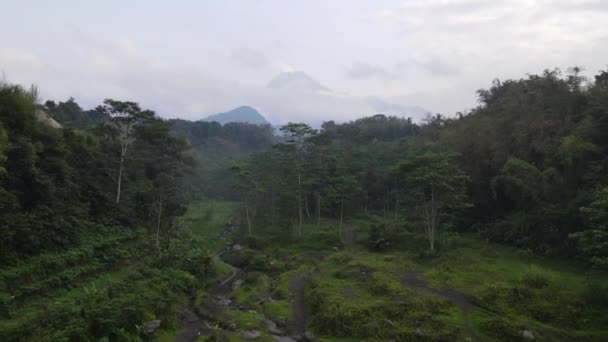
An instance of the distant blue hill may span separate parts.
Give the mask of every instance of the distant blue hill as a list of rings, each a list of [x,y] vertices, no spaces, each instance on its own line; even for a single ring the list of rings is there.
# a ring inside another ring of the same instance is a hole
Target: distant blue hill
[[[224,124],[231,122],[244,122],[254,124],[270,124],[256,109],[248,106],[241,106],[227,112],[210,115],[202,121],[215,121]]]

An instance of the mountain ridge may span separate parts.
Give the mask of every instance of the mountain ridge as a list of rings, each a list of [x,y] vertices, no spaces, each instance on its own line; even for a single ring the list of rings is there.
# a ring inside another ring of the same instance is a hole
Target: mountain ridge
[[[242,122],[254,124],[270,124],[270,122],[254,108],[250,106],[244,105],[235,108],[226,112],[219,113],[210,115],[200,121],[215,121],[224,124],[232,122]]]

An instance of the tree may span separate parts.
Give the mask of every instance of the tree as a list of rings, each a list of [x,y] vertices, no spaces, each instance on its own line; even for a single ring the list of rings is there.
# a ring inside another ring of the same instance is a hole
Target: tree
[[[118,170],[116,179],[117,183],[115,204],[120,204],[124,167],[129,149],[133,141],[133,128],[144,121],[153,117],[154,113],[148,110],[142,111],[138,104],[133,102],[123,102],[110,99],[106,99],[103,105],[97,107],[97,111],[109,116],[111,125],[116,129],[116,134],[120,149]]]
[[[590,204],[585,207],[581,207],[580,211],[584,216],[589,228],[581,232],[571,234],[570,237],[577,242],[577,246],[593,267],[600,268],[608,268],[608,187],[603,187],[594,193]]]
[[[417,204],[423,213],[425,233],[429,242],[430,252],[433,253],[435,249],[435,236],[440,217],[445,213],[450,213],[459,208],[468,206],[465,188],[468,178],[463,171],[458,168],[455,162],[455,154],[428,151],[413,154],[398,164],[398,172],[405,186],[405,190]]]
[[[238,182],[236,186],[241,195],[243,206],[244,204],[246,217],[248,228],[248,235],[253,235],[251,222],[250,215],[250,203],[253,196],[254,198],[257,191],[257,185],[254,179],[249,171],[245,168],[239,165],[236,165],[230,168],[237,176]]]
[[[295,163],[295,169],[297,177],[297,189],[298,211],[299,218],[298,231],[299,235],[302,236],[303,210],[302,206],[303,196],[302,192],[303,174],[303,158],[305,151],[307,139],[316,134],[316,131],[306,124],[302,123],[289,123],[279,128],[287,137],[286,145],[291,146]]]

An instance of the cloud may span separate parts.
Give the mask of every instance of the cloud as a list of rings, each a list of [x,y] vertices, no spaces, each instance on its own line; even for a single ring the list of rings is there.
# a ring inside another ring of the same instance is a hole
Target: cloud
[[[135,100],[167,117],[178,116],[195,119],[243,105],[259,106],[273,121],[334,119],[346,120],[380,111],[407,112],[408,107],[416,105],[449,115],[476,105],[475,90],[489,86],[492,79],[517,78],[554,67],[584,66],[588,77],[606,67],[608,52],[608,0],[391,0],[379,2],[352,0],[348,6],[328,5],[320,0],[297,5],[271,2],[233,4],[196,2],[182,7],[157,4],[141,15],[139,5],[123,5],[119,11],[111,4],[65,9],[49,16],[51,5],[28,7],[17,2],[2,9],[8,14],[0,26],[0,72],[4,71],[8,80],[26,85],[37,82],[43,97],[61,100],[73,96],[85,107],[96,106],[106,97]],[[281,71],[294,73],[297,68],[313,75],[312,81],[304,77],[288,78],[288,86],[265,87]],[[106,12],[117,18],[108,25],[89,25],[107,20]],[[9,28],[25,24],[29,29],[16,32]],[[181,15],[167,16],[173,9]],[[28,17],[19,16],[25,9]]]
[[[268,61],[267,57],[263,54],[257,51],[251,49],[243,48],[242,48],[231,51],[231,58],[240,65],[244,66],[248,68],[253,68],[253,69],[266,67],[268,65]]]
[[[379,66],[360,62],[356,62],[346,70],[348,77],[355,79],[370,79],[374,78],[381,79],[394,79],[395,77],[392,73],[383,68]]]

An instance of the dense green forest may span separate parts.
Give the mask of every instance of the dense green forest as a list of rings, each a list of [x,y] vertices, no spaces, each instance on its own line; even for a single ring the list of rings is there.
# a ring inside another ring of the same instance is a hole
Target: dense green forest
[[[494,81],[490,89],[479,91],[479,107],[466,114],[458,113],[456,117],[430,116],[421,125],[406,119],[377,115],[342,124],[327,121],[319,132],[301,124],[286,125],[282,129],[289,138],[289,142],[254,156],[239,168],[243,201],[260,228],[276,224],[289,228],[294,221],[301,226],[302,217],[338,217],[373,212],[395,220],[390,224],[396,229],[426,226],[429,234],[439,229],[461,232],[474,232],[489,240],[512,245],[544,255],[580,258],[595,267],[606,267],[605,196],[608,179],[608,74],[604,71],[595,77],[595,82],[587,83],[576,73],[562,78],[558,69],[518,80]]]
[[[270,125],[176,120],[165,120],[134,102],[109,100],[87,111],[73,100],[40,103],[36,87],[0,84],[0,341],[27,341],[250,340],[299,340],[356,341],[579,340],[600,341],[608,338],[608,318],[604,312],[608,294],[608,70],[586,80],[576,68],[566,75],[555,69],[516,80],[494,80],[489,89],[478,90],[479,105],[473,110],[452,116],[430,115],[421,122],[379,114],[344,123],[326,121],[318,131],[304,123],[288,123],[275,132]]]

